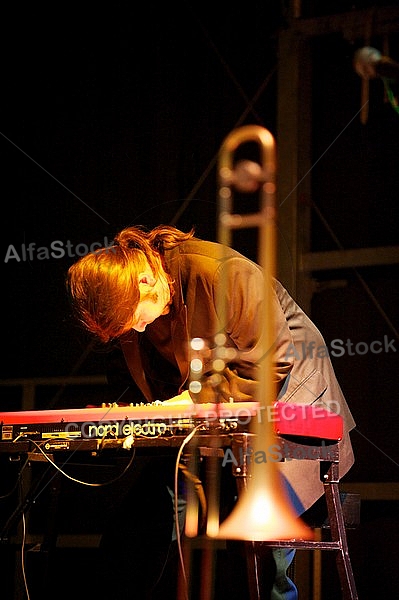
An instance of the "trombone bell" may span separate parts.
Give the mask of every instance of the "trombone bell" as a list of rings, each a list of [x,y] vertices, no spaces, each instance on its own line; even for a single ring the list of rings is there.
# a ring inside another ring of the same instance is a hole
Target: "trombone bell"
[[[294,513],[289,505],[289,501],[278,487],[273,489],[269,484],[265,485],[257,483],[252,486],[250,484],[231,515],[221,524],[215,537],[221,539],[229,539],[251,541],[295,540],[312,539],[313,535],[311,531]]]

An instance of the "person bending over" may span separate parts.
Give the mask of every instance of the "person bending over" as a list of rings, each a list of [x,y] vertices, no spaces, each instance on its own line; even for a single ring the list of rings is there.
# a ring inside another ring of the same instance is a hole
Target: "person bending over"
[[[262,365],[262,347],[261,340],[264,276],[261,267],[232,248],[197,238],[194,231],[184,232],[168,225],[161,225],[151,230],[138,226],[127,227],[116,235],[112,246],[85,255],[70,267],[67,276],[67,286],[76,315],[83,326],[105,345],[111,343],[123,358],[124,379],[136,402],[164,401],[184,393],[190,382],[190,341],[194,338],[203,338],[208,352],[204,356],[202,390],[194,400],[201,402],[214,401],[216,395],[226,401],[255,400],[257,383]],[[340,414],[344,421],[344,435],[340,443],[340,477],[346,474],[355,460],[349,435],[355,424],[335,374],[321,333],[278,280],[271,281],[275,335],[273,365],[276,399],[285,402],[316,405]],[[278,463],[298,515],[309,509],[323,494],[318,462],[302,460]],[[296,586],[286,573],[295,551],[276,549],[272,551],[274,561],[274,574],[269,596],[273,600],[294,600],[297,596]],[[225,334],[225,344],[231,357],[222,374],[222,383],[215,389],[212,377],[212,361],[216,333]],[[221,312],[218,300],[222,296],[226,309]],[[109,378],[113,383],[118,378],[110,373]]]

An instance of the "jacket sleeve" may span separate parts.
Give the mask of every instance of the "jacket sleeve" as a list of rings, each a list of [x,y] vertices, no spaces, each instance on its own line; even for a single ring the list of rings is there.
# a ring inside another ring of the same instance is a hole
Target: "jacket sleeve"
[[[236,351],[236,356],[229,361],[223,374],[220,389],[225,401],[233,400],[237,401],[252,400],[256,392],[257,382],[262,364],[262,357],[268,349],[263,348],[261,336],[263,313],[264,278],[261,269],[254,263],[244,258],[236,257],[224,261],[216,275],[214,288],[218,314],[221,328]],[[272,295],[274,322],[269,325],[275,328],[275,340],[272,350],[274,357],[273,363],[274,379],[278,394],[293,366],[293,354],[287,350],[292,346],[292,337],[285,317],[273,287],[270,292]]]

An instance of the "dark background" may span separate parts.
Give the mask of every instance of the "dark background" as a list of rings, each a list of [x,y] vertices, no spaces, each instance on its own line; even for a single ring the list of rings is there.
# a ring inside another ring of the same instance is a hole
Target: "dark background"
[[[265,1],[244,4],[187,2],[160,5],[117,2],[101,6],[62,2],[52,6],[25,4],[2,7],[1,145],[2,233],[0,242],[3,309],[2,331],[3,347],[0,375],[2,380],[104,373],[105,352],[92,347],[71,317],[63,280],[77,253],[94,242],[110,241],[120,228],[137,223],[150,227],[167,222],[186,230],[195,225],[198,236],[215,240],[217,191],[215,161],[222,140],[235,126],[256,122],[277,135],[276,117],[279,100],[277,84],[278,34],[289,26],[289,2]],[[399,199],[399,116],[385,98],[381,79],[371,81],[368,123],[359,122],[361,80],[352,68],[353,51],[365,41],[331,33],[312,40],[312,200],[318,210],[312,212],[311,247],[313,251],[399,245]],[[318,289],[312,300],[311,315],[328,342],[338,339],[369,343],[374,340],[394,339],[396,351],[332,358],[337,374],[358,424],[352,439],[358,459],[348,481],[397,482],[398,474],[397,424],[399,419],[397,384],[399,279],[397,265],[313,273]],[[102,400],[104,389],[95,387],[77,391],[52,386],[38,388],[36,408],[72,406]],[[361,2],[304,2],[301,16],[312,17],[381,6],[385,3]],[[23,256],[22,245],[32,243],[51,252],[51,244],[57,240],[71,247],[70,256],[54,257],[35,251],[30,259]],[[1,386],[0,410],[15,410],[22,407],[19,387]],[[399,61],[398,31],[390,35],[389,56]],[[255,240],[246,238],[241,250],[256,257]],[[374,37],[370,42],[381,50],[382,38]],[[364,560],[360,549],[355,560]],[[386,539],[376,539],[376,547]]]
[[[54,12],[28,5],[21,16],[16,9],[7,22],[2,101],[3,124],[1,139],[3,186],[3,209],[6,216],[0,250],[5,258],[11,243],[21,257],[21,244],[49,247],[55,239],[75,246],[110,240],[120,228],[133,224],[153,225],[174,222],[183,230],[195,225],[199,236],[215,238],[216,186],[213,161],[221,142],[247,108],[247,98],[254,94],[276,64],[275,36],[281,17],[278,3],[254,3],[249,12],[230,6],[227,14],[218,15],[198,3],[177,3],[175,7],[143,5],[139,12],[133,3],[120,2],[93,10],[68,4]],[[80,336],[70,319],[64,288],[64,275],[76,257],[38,259],[36,253],[32,261],[12,258],[2,265],[7,319],[10,326],[2,377],[27,377],[69,374],[80,354]],[[257,119],[272,129],[275,118],[275,86],[272,81],[257,107]],[[99,372],[96,357],[90,356],[79,373]]]

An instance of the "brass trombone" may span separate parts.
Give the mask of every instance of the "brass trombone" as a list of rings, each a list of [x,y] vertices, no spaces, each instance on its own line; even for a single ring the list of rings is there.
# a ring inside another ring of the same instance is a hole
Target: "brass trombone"
[[[296,515],[284,487],[276,461],[267,460],[276,441],[273,423],[268,416],[276,398],[276,392],[273,374],[273,348],[275,341],[274,319],[272,305],[272,283],[276,270],[276,234],[277,230],[276,185],[276,151],[274,138],[268,130],[258,125],[246,125],[232,131],[225,139],[220,149],[218,167],[219,186],[218,205],[218,242],[231,247],[233,229],[258,228],[258,261],[264,272],[264,316],[261,334],[263,352],[258,391],[259,417],[252,420],[251,429],[253,444],[252,456],[265,457],[267,462],[252,460],[247,469],[245,487],[231,513],[218,528],[212,527],[207,532],[210,537],[254,541],[265,541],[295,539],[309,539],[313,537],[312,532]],[[258,189],[260,212],[244,214],[233,214],[233,188],[244,193]],[[254,141],[259,147],[259,163],[248,161],[234,162],[239,145]]]

